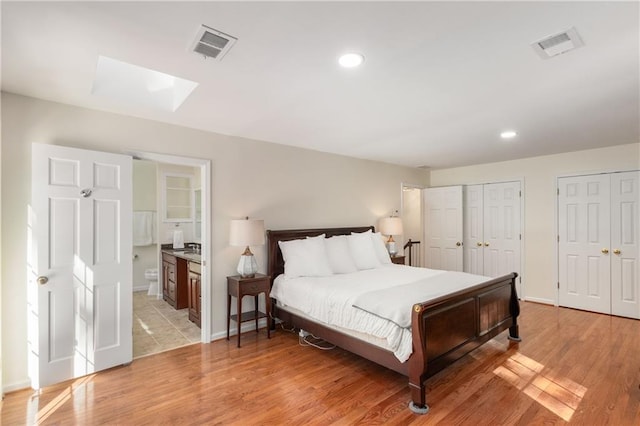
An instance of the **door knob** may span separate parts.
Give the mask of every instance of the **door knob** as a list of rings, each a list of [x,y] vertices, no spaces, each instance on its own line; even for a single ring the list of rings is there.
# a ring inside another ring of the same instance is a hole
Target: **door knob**
[[[462,244],[461,242],[456,242],[456,246],[460,247]]]
[[[38,284],[43,285],[47,283],[48,281],[48,277],[44,276],[39,276],[36,281],[37,281]]]
[[[614,249],[613,252],[614,254],[619,255],[621,254],[621,250],[617,249]]]
[[[479,247],[481,247],[483,245],[482,242],[478,242],[475,244]]]
[[[487,242],[485,242],[484,245],[486,247],[488,247],[490,244]]]
[[[608,254],[609,252],[610,251],[606,248],[604,248],[600,251],[604,254]]]

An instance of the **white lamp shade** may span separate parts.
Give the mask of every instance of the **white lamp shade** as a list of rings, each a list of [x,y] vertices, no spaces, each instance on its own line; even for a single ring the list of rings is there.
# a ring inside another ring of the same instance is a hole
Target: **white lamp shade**
[[[265,243],[264,230],[264,220],[244,219],[239,220],[232,220],[230,228],[230,245],[235,246],[240,246],[244,247],[249,246],[263,245]]]
[[[379,228],[381,233],[385,235],[401,235],[403,232],[403,227],[401,218],[397,217],[386,217],[379,220]]]

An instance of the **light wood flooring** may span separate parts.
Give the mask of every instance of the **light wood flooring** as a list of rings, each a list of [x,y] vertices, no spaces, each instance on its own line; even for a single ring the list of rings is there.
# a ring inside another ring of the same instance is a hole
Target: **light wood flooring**
[[[163,300],[152,296],[148,296],[146,292],[133,292],[133,354],[134,358],[161,352],[201,341],[201,329],[188,320],[188,309],[176,310]]]
[[[279,329],[268,341],[264,331],[244,333],[241,348],[236,348],[234,339],[205,345],[193,345],[138,359],[131,364],[44,389],[38,394],[28,390],[7,394],[3,403],[1,419],[2,425],[31,424],[235,424],[241,425],[314,424],[413,424],[476,425],[529,424],[640,425],[640,321],[523,302],[520,320],[521,344],[508,344],[505,332],[427,381],[427,400],[432,410],[425,416],[414,415],[406,408],[410,395],[405,377],[339,349],[325,351],[299,346],[297,336]]]

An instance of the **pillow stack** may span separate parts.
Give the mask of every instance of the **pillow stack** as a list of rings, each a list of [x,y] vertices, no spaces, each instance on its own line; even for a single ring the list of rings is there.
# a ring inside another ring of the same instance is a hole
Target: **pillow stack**
[[[305,277],[320,277],[335,274],[343,274],[356,272],[360,270],[372,269],[392,263],[384,244],[382,234],[369,231],[362,233],[355,233],[325,238],[325,234],[309,238],[287,241],[278,241],[285,263],[285,274],[286,278]]]

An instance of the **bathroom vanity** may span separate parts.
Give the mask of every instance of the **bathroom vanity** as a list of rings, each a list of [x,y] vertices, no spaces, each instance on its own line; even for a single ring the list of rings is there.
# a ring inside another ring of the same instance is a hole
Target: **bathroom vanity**
[[[201,295],[201,258],[198,250],[188,249],[174,249],[169,246],[162,246],[162,286],[163,298],[166,302],[177,310],[181,309],[188,308],[189,320],[193,322],[200,327]]]

